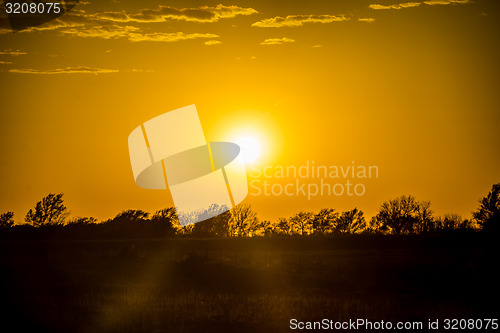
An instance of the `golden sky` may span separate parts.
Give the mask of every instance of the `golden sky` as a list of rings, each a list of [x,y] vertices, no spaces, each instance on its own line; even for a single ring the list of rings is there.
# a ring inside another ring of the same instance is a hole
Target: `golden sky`
[[[233,1],[229,2],[209,1],[86,1],[76,6],[73,11],[41,26],[15,33],[0,27],[0,157],[0,213],[14,210],[16,222],[21,224],[28,209],[48,193],[65,192],[65,201],[73,216],[92,216],[104,220],[127,208],[154,211],[173,204],[167,191],[141,189],[133,182],[126,137],[138,125],[162,113],[195,103],[208,141],[232,140],[242,135],[254,136],[260,141],[262,152],[255,167],[304,165],[308,160],[325,166],[378,165],[379,178],[362,181],[367,187],[364,196],[317,196],[309,200],[303,196],[250,196],[243,202],[252,204],[261,218],[272,219],[289,216],[300,210],[316,211],[327,206],[341,210],[358,207],[370,217],[383,201],[402,194],[413,194],[420,200],[430,200],[436,214],[452,212],[468,217],[478,201],[500,178],[499,46],[497,41],[500,28],[499,5],[493,0],[438,0],[403,2],[386,0],[348,1]],[[270,180],[282,184],[283,179]]]

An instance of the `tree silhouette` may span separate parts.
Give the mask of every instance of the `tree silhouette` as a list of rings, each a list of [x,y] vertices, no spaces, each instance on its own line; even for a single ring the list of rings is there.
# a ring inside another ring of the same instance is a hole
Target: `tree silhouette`
[[[296,214],[289,219],[290,223],[292,227],[293,228],[297,227],[297,228],[300,232],[301,236],[302,235],[309,233],[310,227],[311,229],[313,214],[310,212],[303,212],[303,211]]]
[[[216,236],[219,237],[225,237],[229,236],[229,226],[231,218],[231,211],[227,211],[223,213],[213,217],[211,220],[212,224],[211,233]]]
[[[196,212],[186,218],[206,218],[202,221],[181,226],[175,208],[171,207],[156,211],[151,217],[148,212],[141,210],[126,210],[101,223],[91,217],[77,217],[70,220],[62,229],[62,236],[77,237],[121,238],[144,238],[179,235],[208,236],[213,237],[290,235],[329,234],[353,234],[365,232],[401,234],[456,231],[473,231],[478,229],[500,231],[500,183],[493,185],[488,195],[480,200],[480,205],[473,215],[473,219],[465,219],[455,214],[448,214],[434,219],[430,201],[417,201],[412,195],[404,195],[384,202],[368,224],[365,218],[363,212],[357,208],[339,213],[330,208],[323,208],[317,213],[302,211],[288,218],[280,218],[275,222],[259,220],[251,205],[240,204],[230,210],[225,206],[212,205],[206,209]],[[68,213],[63,201],[63,193],[55,194],[50,193],[39,202],[25,215],[25,221],[35,227],[61,225],[65,223]],[[0,230],[14,226],[13,212],[0,213]],[[31,229],[30,225],[16,226],[16,232]]]
[[[13,226],[14,225],[14,221],[13,216],[14,218],[14,213],[9,211],[0,215],[0,228],[9,228]]]
[[[55,225],[59,225],[63,224],[67,215],[67,208],[64,206],[62,196],[63,198],[63,193],[55,194],[51,193],[45,197],[40,201],[36,204],[35,208],[29,210],[25,217],[26,222],[38,227],[42,226]]]
[[[195,236],[208,237],[227,237],[229,234],[229,225],[231,217],[231,213],[228,211],[224,212],[205,220],[192,224],[191,234]]]
[[[289,220],[286,218],[278,218],[277,222],[274,229],[278,234],[287,234],[285,235],[291,234],[291,228]]]
[[[438,217],[435,221],[435,231],[442,231],[447,232],[459,230],[464,231],[473,229],[473,227],[470,220],[464,219],[458,214],[446,214],[442,217]]]
[[[97,223],[97,219],[96,219],[93,217],[76,217],[68,221],[68,225],[86,225],[93,224]]]
[[[430,231],[433,227],[434,220],[433,219],[433,212],[430,208],[431,204],[430,201],[423,201],[418,205],[418,209],[416,215],[417,215],[417,219],[419,222],[419,224],[416,231],[421,232],[425,232],[423,233]]]
[[[421,228],[422,204],[417,201],[412,195],[403,195],[395,199],[384,202],[379,209],[377,215],[372,218],[372,222],[379,231],[388,231],[395,234],[406,233],[413,233],[419,231]],[[426,206],[426,211],[428,212],[430,204]]]
[[[250,225],[247,231],[247,236],[267,236],[271,235],[273,231],[273,227],[270,221],[268,220],[261,220],[257,219],[254,223]]]
[[[313,233],[318,234],[324,234],[328,231],[335,225],[339,215],[334,209],[324,208],[317,213],[312,216],[312,223]]]
[[[273,234],[273,230],[274,228],[272,222],[268,220],[264,220],[259,222],[258,223],[258,230],[255,234],[257,235],[270,236]]]
[[[168,235],[173,235],[177,232],[180,227],[179,221],[174,207],[169,207],[157,211],[152,215],[151,219],[151,223],[163,232]]]
[[[244,236],[252,233],[255,229],[255,225],[258,221],[255,213],[250,205],[243,204],[239,204],[234,207],[230,210],[231,214],[231,217],[229,225],[229,236]]]
[[[488,195],[480,200],[480,205],[478,209],[473,213],[473,217],[476,222],[480,225],[483,231],[499,232],[500,228],[500,183],[498,183],[493,185],[491,190]]]
[[[229,210],[229,208],[225,205],[211,204],[209,207],[180,212],[178,212],[177,216],[182,226],[185,226],[208,220],[212,218]],[[194,230],[194,226],[186,229],[187,230],[189,229]]]
[[[126,210],[122,212],[121,212],[114,217],[111,221],[112,222],[123,223],[132,222],[142,222],[147,220],[149,215],[149,213],[142,210]]]
[[[336,221],[335,232],[340,233],[358,233],[364,231],[366,228],[366,222],[362,211],[355,208],[351,210],[344,212],[340,215]]]

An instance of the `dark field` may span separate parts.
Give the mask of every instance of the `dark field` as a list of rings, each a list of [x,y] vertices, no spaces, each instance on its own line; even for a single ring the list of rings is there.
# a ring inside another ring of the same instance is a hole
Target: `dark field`
[[[199,239],[179,238],[163,240],[81,241],[0,241],[0,287],[3,326],[11,324],[15,331],[32,332],[263,332],[290,331],[289,320],[293,318],[304,321],[327,319],[342,320],[364,318],[374,321],[420,321],[427,323],[428,319],[447,318],[499,318],[498,240],[479,234],[427,237],[366,236],[238,239]]]

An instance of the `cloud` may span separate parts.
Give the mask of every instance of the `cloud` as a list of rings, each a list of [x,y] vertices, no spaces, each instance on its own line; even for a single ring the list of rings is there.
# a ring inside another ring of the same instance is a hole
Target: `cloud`
[[[291,43],[295,42],[295,40],[290,38],[284,37],[282,38],[273,38],[267,39],[260,43],[260,45],[278,45],[286,43]]]
[[[143,73],[151,73],[155,71],[151,70],[137,69],[131,69],[129,70],[121,70],[121,72],[126,72]]]
[[[408,3],[395,4],[391,5],[387,5],[373,4],[369,5],[369,8],[377,10],[384,9],[400,9],[407,8],[416,7],[420,6],[421,3],[417,2],[406,2]]]
[[[82,66],[78,67],[69,67],[58,69],[41,70],[35,69],[11,69],[8,71],[14,73],[31,74],[97,74],[114,73],[119,72],[119,70],[113,69],[106,69],[87,67]]]
[[[375,18],[359,18],[358,21],[361,22],[371,23],[375,21]]]
[[[410,2],[398,4],[387,5],[373,4],[369,5],[369,8],[377,10],[384,9],[402,9],[406,8],[417,7],[423,4],[431,6],[438,5],[462,4],[467,4],[472,2],[469,0],[427,0],[429,1],[419,2]]]
[[[217,40],[211,40],[204,42],[204,44],[209,46],[221,44],[223,42],[221,42]]]
[[[232,18],[238,16],[245,16],[258,13],[258,11],[252,8],[246,8],[235,6],[227,6],[220,4],[214,7],[204,6],[196,8],[188,8],[178,9],[174,7],[166,6],[160,6],[155,9],[143,9],[135,13],[131,13],[123,11],[119,12],[104,12],[93,14],[93,17],[102,20],[125,23],[128,22],[164,22],[170,20],[193,22],[215,22],[221,19],[228,18]]]
[[[138,32],[140,28],[132,26],[108,25],[103,26],[93,26],[85,27],[75,26],[66,28],[59,31],[60,34],[86,38],[90,37],[106,39],[120,38],[124,37],[131,38],[133,34],[141,34]]]
[[[185,34],[181,32],[177,32],[173,33],[151,33],[147,34],[133,33],[128,35],[127,37],[130,41],[135,42],[145,41],[162,42],[174,42],[184,40],[188,40],[202,38],[207,38],[207,39],[220,37],[218,35],[207,33],[197,33]]]
[[[262,20],[256,22],[251,25],[254,27],[294,27],[301,26],[305,23],[326,23],[346,21],[350,20],[343,15],[289,15],[284,18],[279,16],[272,18]]]
[[[180,9],[168,6],[160,6],[155,9],[144,9],[131,13],[123,11],[115,12],[106,12],[88,13],[83,10],[74,9],[60,18],[45,23],[39,26],[33,27],[23,30],[23,32],[28,32],[80,27],[83,29],[91,27],[96,28],[125,23],[149,23],[171,21],[202,22],[202,23],[219,21],[220,19],[231,18],[238,16],[245,16],[259,13],[254,9],[235,6],[227,6],[220,4],[214,7],[204,6],[196,8],[184,8]],[[10,33],[11,29],[0,29],[0,34],[5,33]]]
[[[97,20],[89,16],[85,11],[81,10],[77,10],[73,9],[71,12],[67,13],[61,17],[47,22],[41,25],[28,28],[23,30],[17,33],[27,33],[39,31],[46,31],[59,30],[79,27],[83,29],[89,27],[104,27],[110,25],[109,23]]]
[[[63,30],[59,33],[78,37],[89,38],[97,38],[108,39],[125,38],[132,42],[142,42],[146,41],[155,42],[172,42],[202,38],[210,39],[219,37],[218,35],[209,33],[194,33],[186,34],[182,32],[165,33],[161,32],[149,33],[142,33],[140,28],[132,26],[108,25],[109,26],[95,27],[91,27],[83,29],[79,27],[76,27]]]
[[[0,51],[0,55],[10,55],[15,56],[22,55],[26,55],[27,53],[20,50],[14,50],[8,49],[10,50],[6,50]]]
[[[59,34],[74,37],[90,38],[113,39],[123,38],[133,42],[141,42],[145,41],[158,42],[172,42],[202,38],[209,39],[218,38],[218,35],[210,33],[156,32],[150,33],[142,27],[133,26],[133,23],[127,24],[120,24],[118,20],[115,21],[98,18],[96,14],[87,14],[82,10],[78,10],[67,14],[60,18],[50,21],[45,24],[25,30],[21,33],[27,33],[37,31],[57,31]],[[230,15],[235,15],[236,9],[231,6],[224,6],[220,5],[212,8],[218,8],[220,12],[218,17],[226,17]],[[231,8],[233,11],[229,12]]]
[[[470,0],[431,0],[429,1],[424,1],[423,3],[427,5],[441,5],[458,4],[467,4],[471,2]]]
[[[0,60],[0,64],[12,64],[12,62],[6,61],[4,61]]]

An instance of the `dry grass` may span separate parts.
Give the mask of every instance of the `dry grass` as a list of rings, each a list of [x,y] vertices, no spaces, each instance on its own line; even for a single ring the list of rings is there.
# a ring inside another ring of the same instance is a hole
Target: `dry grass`
[[[344,320],[362,318],[373,320],[426,320],[430,318],[479,318],[499,311],[494,296],[499,286],[494,280],[492,261],[495,255],[490,247],[476,244],[463,245],[462,241],[435,245],[423,241],[398,243],[376,242],[369,246],[359,239],[341,246],[333,240],[291,240],[283,241],[243,240],[238,241],[210,240],[157,241],[41,242],[0,243],[0,291],[7,305],[4,316],[21,330],[57,332],[272,332],[289,331],[289,319],[308,320]]]

